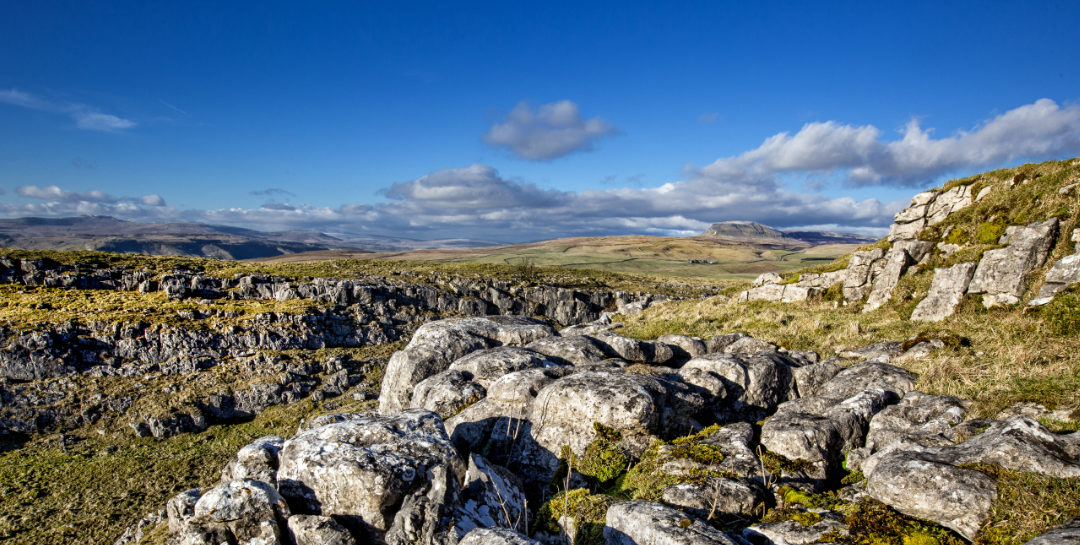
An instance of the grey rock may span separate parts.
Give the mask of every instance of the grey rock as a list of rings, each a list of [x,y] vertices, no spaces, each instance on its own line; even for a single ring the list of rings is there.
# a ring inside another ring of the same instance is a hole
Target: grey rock
[[[240,449],[237,454],[226,466],[221,473],[221,482],[226,483],[234,480],[247,479],[262,481],[276,486],[276,476],[278,465],[278,454],[285,440],[279,436],[266,436],[257,439]]]
[[[885,250],[881,248],[876,248],[872,250],[853,252],[847,268],[847,274],[844,280],[843,291],[846,301],[854,301],[863,299],[869,294],[872,288],[874,278],[884,264]]]
[[[437,415],[424,410],[415,409],[388,416],[350,419],[303,431],[285,443],[279,455],[278,485],[281,492],[297,510],[305,513],[333,516],[355,532],[358,528],[377,536],[385,532],[389,543],[392,532],[403,539],[416,538],[418,543],[431,538],[435,533],[448,530],[449,505],[456,499],[466,467],[450,442]]]
[[[885,256],[883,265],[873,281],[870,293],[863,308],[863,312],[873,311],[881,307],[891,298],[891,294],[903,273],[913,262],[907,251],[900,247],[894,245]]]
[[[872,416],[897,399],[894,393],[878,389],[864,391],[850,398],[843,400],[825,397],[802,398],[781,405],[773,416],[764,422],[761,433],[761,443],[770,451],[791,459],[825,463],[827,467],[836,468],[846,451],[861,447]]]
[[[573,336],[571,337],[552,337],[541,339],[526,345],[526,348],[553,359],[558,362],[563,362],[575,365],[586,365],[604,360],[607,356],[606,347],[590,336]]]
[[[817,395],[839,399],[847,399],[869,389],[880,389],[894,393],[900,398],[908,391],[913,390],[915,377],[912,373],[898,367],[883,363],[869,361],[850,366],[844,369],[830,380],[821,386]]]
[[[464,484],[457,525],[459,529],[465,529],[466,523],[485,528],[505,528],[527,533],[528,514],[526,498],[518,479],[506,469],[493,464],[479,454],[471,454]]]
[[[166,505],[166,510],[168,522],[168,527],[170,534],[176,535],[183,530],[194,515],[194,509],[196,504],[202,493],[200,489],[191,489],[180,493],[169,499]]]
[[[796,367],[791,370],[799,397],[808,397],[816,395],[821,386],[830,380],[840,372],[843,368],[832,362],[827,361],[799,367]]]
[[[1080,252],[1063,258],[1055,263],[1047,274],[1036,298],[1029,302],[1028,306],[1040,306],[1050,302],[1056,294],[1062,291],[1071,285],[1080,282]]]
[[[974,263],[967,262],[958,264],[948,268],[941,268],[935,269],[931,286],[927,295],[917,306],[912,314],[911,319],[915,321],[940,321],[952,315],[967,290],[976,268]]]
[[[793,361],[778,352],[762,352],[754,355],[738,357],[721,353],[712,353],[692,359],[679,369],[678,375],[684,382],[698,387],[707,395],[706,402],[716,419],[722,422],[751,419],[756,420],[773,411],[780,403],[797,396],[791,371]]]
[[[1052,433],[1032,418],[1018,416],[992,425],[985,431],[955,446],[931,450],[935,458],[955,464],[984,463],[995,464],[1007,469],[1036,473],[1062,478],[1080,478],[1080,459],[1076,452],[1076,442],[1079,438],[1074,435],[1060,435]]]
[[[1073,519],[1064,525],[1053,529],[1024,543],[1024,545],[1080,545],[1080,519]]]
[[[1007,245],[1006,247],[985,252],[969,285],[968,293],[983,294],[983,306],[990,307],[1017,303],[1026,286],[1027,278],[1031,271],[1043,265],[1057,236],[1058,220],[1054,218],[1045,222],[1030,224],[1026,226],[1009,226],[999,242]]]
[[[993,479],[980,472],[923,459],[915,452],[906,451],[889,453],[877,465],[873,473],[868,476],[866,491],[869,496],[907,515],[931,521],[951,529],[971,541],[988,518],[992,503],[997,495],[996,485]]]
[[[414,386],[426,378],[446,370],[453,361],[475,350],[500,345],[521,345],[556,334],[555,330],[549,325],[539,321],[517,316],[489,316],[487,317],[459,318],[428,322],[418,329],[405,349],[394,354],[387,365],[381,388],[379,411],[383,414],[389,414],[403,409],[410,403]]]
[[[526,536],[512,530],[504,528],[477,528],[466,534],[458,543],[458,545],[540,545],[540,542],[531,539]]]
[[[728,536],[699,520],[691,518],[682,512],[662,504],[639,501],[616,503],[608,509],[604,531],[604,537],[608,545],[736,545]]]
[[[707,477],[705,484],[693,483],[685,483],[665,487],[662,491],[662,498],[665,503],[682,508],[701,518],[709,518],[710,514],[715,516],[724,515],[730,516],[749,515],[766,499],[765,491],[756,479],[733,479],[714,477]]]
[[[543,388],[533,403],[530,418],[533,437],[538,445],[556,454],[566,445],[578,455],[583,455],[588,444],[596,438],[595,422],[622,432],[622,438],[618,444],[633,456],[640,456],[655,438],[676,436],[689,431],[690,417],[700,409],[703,401],[679,383],[644,375],[619,371],[585,371],[561,378]]]
[[[943,221],[952,213],[971,205],[974,197],[971,193],[971,185],[959,185],[949,190],[939,193],[929,205],[926,213],[927,225],[935,225]]]
[[[723,352],[724,354],[736,356],[746,356],[755,355],[762,352],[775,352],[779,350],[775,344],[743,334],[739,333],[714,338],[717,343],[718,348],[709,352]],[[718,347],[722,344],[722,348]]]
[[[347,529],[328,516],[312,515],[293,515],[288,518],[287,525],[295,545],[356,545],[356,541]]]
[[[762,542],[772,545],[806,545],[818,543],[827,534],[831,532],[841,535],[847,535],[847,525],[840,521],[833,518],[824,518],[811,526],[805,526],[795,521],[791,520],[773,523],[762,523],[751,526],[743,530],[742,535],[751,541],[757,543]]]
[[[625,337],[612,333],[603,333],[592,337],[602,345],[608,354],[627,361],[660,365],[666,364],[673,359],[674,353],[670,347],[663,343],[637,340]]]
[[[426,379],[417,384],[414,388],[409,408],[423,408],[436,413],[445,418],[455,415],[465,408],[486,396],[485,388],[473,380],[473,375],[467,371],[447,370]]]
[[[740,293],[737,299],[741,302],[760,300],[789,303],[808,300],[821,296],[823,289],[818,287],[812,287],[795,284],[766,284]]]
[[[186,544],[227,542],[242,545],[274,545],[288,543],[282,527],[290,514],[289,508],[275,490],[267,483],[245,479],[233,481],[214,487],[201,496],[195,504],[193,514],[173,537],[180,543]]]
[[[912,390],[896,405],[889,406],[873,417],[870,423],[865,444],[872,451],[883,448],[902,436],[915,433],[924,434],[936,434],[951,442],[957,439],[954,429],[955,425],[961,422],[966,411],[966,404],[959,399],[949,396],[935,396]]]
[[[782,277],[778,274],[774,272],[766,272],[768,273],[763,273],[756,277],[752,284],[753,287],[758,287],[770,284],[781,284],[783,281]]]
[[[560,365],[539,354],[525,348],[504,346],[495,348],[475,351],[456,360],[449,365],[450,370],[462,371],[470,373],[473,380],[486,389],[496,380],[507,374],[517,371],[528,369],[544,367],[552,367]]]
[[[701,338],[684,335],[674,334],[666,334],[657,338],[657,341],[668,345],[673,348],[675,359],[688,359],[706,354],[708,351],[706,344]]]

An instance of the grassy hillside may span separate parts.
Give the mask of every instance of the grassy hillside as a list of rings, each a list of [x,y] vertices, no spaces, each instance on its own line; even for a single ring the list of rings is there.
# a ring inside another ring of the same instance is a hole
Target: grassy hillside
[[[719,279],[750,279],[763,272],[786,272],[829,261],[854,249],[857,245],[837,244],[808,247],[804,244],[787,242],[765,243],[740,242],[710,237],[611,236],[567,238],[534,243],[467,249],[422,250],[382,253],[362,256],[366,259],[513,265],[528,263],[538,266],[578,268],[608,272],[650,274],[668,276]],[[348,251],[327,251],[295,254],[258,260],[265,263],[280,263],[331,260],[354,256]],[[710,263],[690,263],[691,259]]]

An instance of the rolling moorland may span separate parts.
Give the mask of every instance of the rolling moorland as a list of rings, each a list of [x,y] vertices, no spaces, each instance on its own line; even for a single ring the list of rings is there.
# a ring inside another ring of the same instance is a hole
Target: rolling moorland
[[[423,443],[449,446],[437,455],[394,451],[432,471],[467,465],[489,477],[488,514],[454,508],[476,488],[448,479],[446,490],[406,488],[382,513],[334,512],[333,531],[396,543],[439,542],[462,520],[515,529],[550,542],[599,543],[657,532],[686,543],[759,543],[810,535],[806,543],[908,544],[1023,543],[1080,515],[1080,292],[1066,269],[1077,253],[1080,159],[988,171],[916,197],[887,238],[809,268],[775,257],[758,268],[662,276],[577,269],[574,243],[552,241],[551,248],[503,248],[482,256],[441,255],[437,260],[478,259],[481,263],[356,260],[283,263],[255,263],[84,252],[2,251],[0,329],[4,345],[0,367],[0,538],[13,543],[165,543],[170,539],[252,539],[257,526],[286,541],[285,514],[318,512],[285,484],[298,481],[321,494],[328,490],[295,454],[301,447],[320,448],[313,431],[377,425],[423,430]],[[269,453],[279,482],[243,490],[289,501],[248,518],[216,522],[197,515],[202,498],[221,498],[227,484],[262,467],[236,455],[242,447],[271,434],[295,441],[240,451]],[[932,507],[911,505],[904,497],[928,486],[899,471],[909,464],[930,469],[973,501],[958,510],[941,497]],[[535,391],[504,405],[498,378],[480,359],[487,351],[516,354],[517,383],[532,381]],[[574,405],[606,384],[623,385],[605,394],[614,407],[662,407],[657,414],[591,413]],[[634,256],[616,240],[603,242],[607,268],[619,255],[648,264],[650,240],[632,240]],[[377,409],[382,416],[350,421],[319,416]],[[984,449],[985,443],[1020,445],[1005,458]],[[503,314],[535,317],[522,322],[462,318]],[[700,239],[681,249],[665,249],[701,259]],[[469,435],[487,420],[515,427]],[[165,502],[196,486],[203,492],[175,501],[165,514]],[[437,413],[406,412],[396,421],[386,420],[411,405]],[[963,272],[961,286],[943,281],[951,270]],[[512,470],[483,470],[486,459]],[[717,261],[739,259],[716,249]]]
[[[533,243],[463,249],[442,249],[383,252],[365,255],[347,250],[304,252],[256,260],[269,263],[303,262],[352,258],[401,261],[426,261],[442,263],[477,263],[577,268],[610,272],[724,280],[750,279],[764,272],[790,272],[806,267],[826,263],[857,248],[859,244],[850,243],[851,237],[839,238],[845,243],[829,243],[817,233],[806,233],[807,237],[816,234],[814,246],[797,238],[733,237],[702,236],[690,237],[621,236],[567,238]]]

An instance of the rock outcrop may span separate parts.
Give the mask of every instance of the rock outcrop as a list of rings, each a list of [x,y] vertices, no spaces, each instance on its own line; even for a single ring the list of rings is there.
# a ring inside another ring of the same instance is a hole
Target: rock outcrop
[[[567,542],[564,538],[530,526],[528,522],[552,512],[550,483],[582,488],[623,475],[631,487],[653,482],[652,496],[664,502],[602,500],[602,513],[577,511],[550,522],[572,534],[600,536],[608,543],[811,543],[846,535],[849,529],[840,512],[799,508],[797,494],[836,486],[848,469],[863,471],[867,482],[839,494],[871,497],[902,513],[942,525],[971,541],[986,522],[998,491],[996,478],[977,469],[979,463],[1064,478],[1080,477],[1080,434],[1053,434],[1028,417],[1016,416],[1000,421],[964,421],[964,401],[915,392],[912,374],[886,362],[906,355],[899,341],[844,351],[864,360],[844,368],[813,353],[792,352],[739,333],[706,340],[678,337],[646,343],[612,336],[564,336],[531,319],[491,317],[444,320],[427,325],[399,355],[441,353],[441,371],[418,383],[409,404],[427,405],[438,399],[456,399],[466,405],[446,420],[423,408],[321,417],[305,425],[293,438],[264,437],[243,448],[223,470],[221,484],[207,491],[188,490],[167,505],[170,532],[178,543],[208,543],[211,538],[239,543],[414,543],[448,545],[456,543],[522,544],[539,542]],[[752,518],[792,494],[799,519],[764,522],[726,534],[706,522],[715,517]],[[416,375],[399,372],[386,378],[408,385]],[[455,388],[470,392],[466,400],[449,394]],[[752,423],[762,421],[759,438]]]

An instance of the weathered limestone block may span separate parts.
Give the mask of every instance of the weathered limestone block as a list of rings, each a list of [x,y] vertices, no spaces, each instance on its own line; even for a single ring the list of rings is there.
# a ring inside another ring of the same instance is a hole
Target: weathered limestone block
[[[531,539],[526,536],[512,530],[504,528],[478,528],[471,531],[462,538],[457,545],[541,545],[540,542]]]
[[[239,450],[235,458],[228,463],[221,473],[221,482],[226,483],[234,480],[247,479],[262,481],[276,486],[276,474],[278,466],[278,454],[285,440],[279,436],[266,436],[257,439]]]
[[[775,545],[809,545],[819,543],[822,537],[829,533],[847,535],[847,525],[840,520],[833,518],[821,518],[823,519],[809,526],[805,526],[798,522],[791,520],[773,523],[762,523],[751,526],[743,530],[742,535],[747,538],[753,543],[767,543]]]
[[[480,317],[445,319],[426,323],[418,329],[404,350],[395,353],[388,362],[381,388],[379,411],[383,414],[390,414],[405,408],[411,400],[413,387],[421,381],[447,369],[453,361],[476,350],[502,345],[518,346],[558,334],[549,324],[521,316],[486,316]]]
[[[408,528],[399,528],[398,532],[419,529],[446,530],[444,517],[457,494],[466,470],[463,462],[446,435],[441,419],[435,414],[424,410],[409,410],[389,416],[348,419],[301,432],[285,443],[279,455],[278,483],[281,492],[300,513],[333,516],[355,531],[360,530],[377,535],[386,533],[388,543],[395,525],[408,523]],[[423,535],[413,542],[424,542]]]
[[[988,307],[1017,303],[1025,288],[1025,283],[1030,272],[1044,263],[1056,238],[1058,226],[1058,219],[1054,218],[1045,222],[1031,224],[1027,226],[1009,226],[999,242],[1009,246],[985,252],[969,285],[968,293],[984,294],[983,301],[984,306]]]
[[[866,297],[871,291],[874,277],[884,265],[885,250],[881,248],[853,253],[847,269],[847,274],[844,280],[843,292],[846,300],[851,301],[860,300]]]
[[[917,306],[912,314],[911,319],[915,321],[940,321],[952,315],[967,290],[976,268],[974,263],[969,262],[957,264],[951,267],[935,269],[931,286],[927,295]]]
[[[176,541],[184,545],[219,543],[235,543],[239,545],[283,545],[288,542],[283,527],[290,514],[289,508],[279,494],[268,483],[247,479],[242,479],[219,485],[204,493],[194,505],[192,514],[173,535]]]
[[[951,529],[970,541],[989,517],[991,505],[997,494],[996,484],[992,478],[978,471],[923,459],[915,451],[890,452],[878,463],[873,473],[868,476],[866,491],[869,496],[905,514],[934,522]]]
[[[1039,306],[1048,303],[1057,294],[1072,284],[1080,282],[1080,251],[1078,253],[1065,257],[1055,263],[1047,274],[1036,298],[1029,302],[1028,306]],[[1080,250],[1080,229],[1074,229],[1071,240],[1078,244],[1078,250]]]
[[[702,407],[704,401],[684,384],[641,374],[624,372],[620,370],[599,370],[581,372],[559,379],[544,387],[533,403],[530,418],[533,437],[538,444],[552,453],[560,453],[562,446],[567,446],[578,455],[583,455],[588,444],[597,438],[594,422],[618,431],[623,436],[618,444],[633,456],[640,456],[654,439],[675,436],[689,431],[693,415]]]
[[[521,347],[503,346],[489,349],[475,351],[456,360],[450,364],[449,370],[465,371],[472,375],[472,379],[486,389],[495,381],[509,373],[526,369],[557,366],[558,364],[535,352]]]
[[[561,363],[567,363],[575,365],[585,365],[602,361],[608,356],[604,346],[591,336],[580,335],[568,337],[551,337],[538,340],[526,345],[526,348]]]
[[[288,518],[287,524],[295,545],[356,545],[356,541],[348,531],[331,517],[316,515],[294,515]]]
[[[883,448],[903,436],[913,434],[937,434],[951,442],[957,438],[954,427],[961,422],[966,411],[965,403],[958,399],[950,396],[935,396],[916,391],[912,391],[907,393],[899,403],[885,408],[871,420],[864,445],[872,451]]]
[[[458,531],[468,531],[475,527],[492,528],[499,527],[511,529],[520,532],[527,532],[528,517],[525,494],[517,477],[504,468],[494,465],[485,458],[477,454],[470,454],[469,464],[462,490],[462,499],[458,508],[457,525]]]
[[[699,520],[691,518],[679,510],[660,504],[641,501],[616,503],[608,509],[604,531],[604,536],[608,545],[736,545],[733,541],[723,533]]]
[[[894,247],[885,255],[884,264],[879,272],[874,278],[870,292],[863,308],[863,313],[878,309],[887,302],[904,271],[914,262],[904,249]]]
[[[967,207],[973,203],[973,197],[971,194],[971,185],[961,185],[937,194],[933,201],[929,203],[926,215],[927,225],[935,225],[945,220],[948,216],[954,212]]]
[[[663,489],[661,494],[665,503],[680,507],[697,516],[705,518],[710,515],[751,515],[755,508],[765,500],[766,493],[757,480],[750,478],[735,479],[715,477],[708,477],[704,483],[686,483],[668,486]]]
[[[408,408],[423,408],[436,413],[443,418],[448,418],[458,413],[466,407],[482,399],[486,394],[486,390],[480,384],[473,380],[473,375],[467,371],[447,370],[425,379],[415,385]]]
[[[692,359],[679,369],[678,375],[684,382],[698,387],[707,394],[706,404],[717,420],[724,422],[739,420],[757,420],[770,413],[781,403],[797,396],[791,369],[798,366],[797,362],[778,352],[761,352],[751,355],[737,356],[720,353],[712,353]]]

